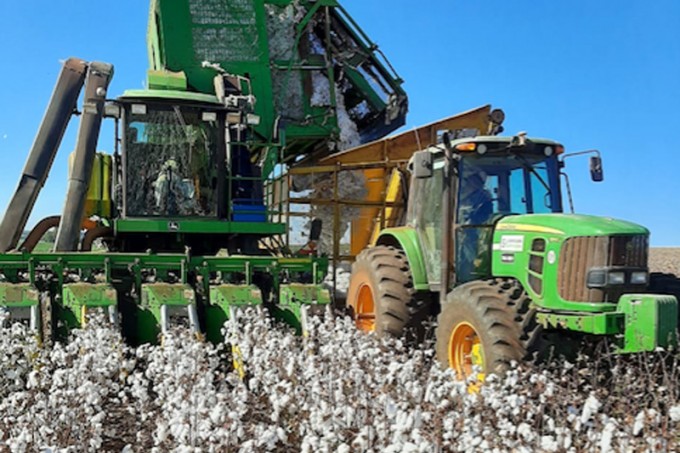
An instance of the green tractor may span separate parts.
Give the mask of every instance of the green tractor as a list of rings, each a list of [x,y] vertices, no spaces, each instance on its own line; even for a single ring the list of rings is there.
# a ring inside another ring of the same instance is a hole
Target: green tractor
[[[437,358],[463,377],[473,375],[476,366],[481,374],[504,372],[511,363],[546,354],[547,338],[557,338],[561,343],[567,336],[608,336],[619,353],[650,351],[675,345],[679,309],[675,297],[645,293],[648,285],[648,229],[632,223],[608,218],[563,213],[561,180],[565,154],[563,146],[553,141],[525,137],[476,136],[450,141],[446,133],[442,144],[415,153],[409,164],[411,176],[406,225],[383,230],[374,246],[363,251],[353,265],[347,304],[359,328],[382,335],[405,336],[415,341],[422,340],[432,316],[438,315],[435,334]],[[594,181],[603,180],[600,155],[591,157],[591,170]]]

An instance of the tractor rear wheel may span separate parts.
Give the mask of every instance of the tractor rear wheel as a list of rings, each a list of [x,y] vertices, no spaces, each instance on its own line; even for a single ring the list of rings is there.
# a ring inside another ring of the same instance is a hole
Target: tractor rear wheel
[[[376,246],[360,252],[353,266],[347,298],[347,305],[359,329],[368,332],[375,332],[380,336],[404,337],[409,341],[419,342],[423,339],[427,329],[426,322],[430,315],[430,304],[428,300],[423,300],[416,298],[412,276],[407,258],[403,251],[390,246]]]
[[[531,300],[518,282],[511,279],[491,279],[466,283],[458,287],[448,294],[447,300],[440,313],[436,333],[436,347],[437,357],[441,364],[453,368],[460,379],[465,379],[473,375],[475,367],[479,367],[477,379],[482,381],[488,373],[501,374],[508,369],[511,363],[528,359],[533,348],[539,341],[542,328],[535,322],[535,310],[531,306]]]

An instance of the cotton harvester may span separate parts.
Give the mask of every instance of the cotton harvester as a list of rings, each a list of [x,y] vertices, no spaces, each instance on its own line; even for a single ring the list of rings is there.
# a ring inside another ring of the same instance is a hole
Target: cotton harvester
[[[408,104],[399,79],[377,49],[335,0],[152,0],[148,34],[150,67],[146,89],[127,91],[114,101],[106,98],[113,66],[70,59],[65,63],[16,190],[0,227],[0,305],[12,320],[23,320],[49,341],[82,324],[91,310],[104,310],[132,343],[149,342],[178,321],[216,341],[232,307],[264,304],[274,316],[301,330],[306,311],[316,311],[329,304],[329,294],[320,284],[329,264],[326,258],[295,256],[284,243],[287,226],[284,208],[273,202],[284,188],[276,180],[287,165],[328,155],[345,139],[352,145],[380,138],[404,124]],[[22,233],[54,159],[68,123],[75,111],[83,84],[84,100],[75,150],[71,156],[68,187],[63,213],[40,221],[21,243]],[[105,117],[114,120],[116,137],[112,155],[96,153],[100,128]],[[46,232],[58,227],[53,250],[40,254],[34,249]],[[341,125],[350,125],[353,136],[341,133]]]

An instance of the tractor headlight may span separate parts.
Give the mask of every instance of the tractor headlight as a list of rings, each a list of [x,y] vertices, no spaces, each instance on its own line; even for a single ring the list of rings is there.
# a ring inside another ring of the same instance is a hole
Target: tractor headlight
[[[608,275],[608,284],[613,285],[621,285],[625,283],[625,272],[617,271],[615,272],[610,272]]]
[[[607,287],[623,285],[627,283],[633,285],[643,285],[647,284],[649,279],[647,271],[638,269],[606,268],[593,268],[588,272],[587,279],[587,287],[592,289],[595,288],[607,288]]]
[[[601,288],[607,285],[607,274],[605,270],[601,269],[592,270],[588,273],[587,282],[587,286],[590,288]]]
[[[644,285],[648,283],[648,273],[645,271],[635,271],[631,273],[631,278],[630,283],[634,285]]]

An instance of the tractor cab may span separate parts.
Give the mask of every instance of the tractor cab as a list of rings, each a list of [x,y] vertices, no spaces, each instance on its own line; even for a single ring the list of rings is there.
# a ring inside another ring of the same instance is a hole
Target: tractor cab
[[[453,203],[456,282],[460,283],[486,277],[491,274],[491,249],[494,224],[508,215],[562,213],[562,199],[559,180],[560,168],[558,157],[563,151],[562,145],[553,141],[541,139],[521,139],[514,137],[480,136],[455,140],[450,144],[454,153]],[[411,169],[414,176],[411,186],[408,216],[408,224],[417,230],[424,250],[428,279],[432,284],[440,281],[443,216],[443,199],[435,194],[442,194],[444,181],[445,161],[444,145],[440,145],[415,154],[411,162]],[[430,202],[420,203],[414,201],[426,199]]]

